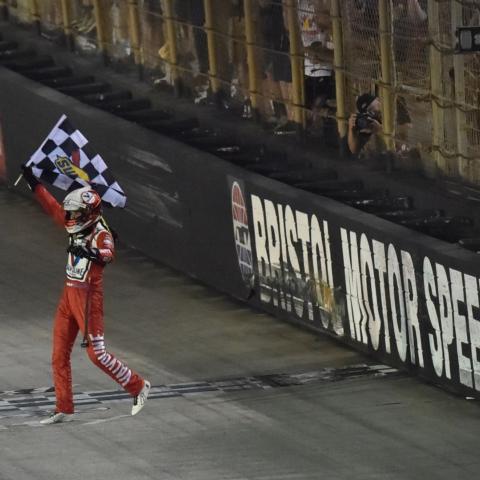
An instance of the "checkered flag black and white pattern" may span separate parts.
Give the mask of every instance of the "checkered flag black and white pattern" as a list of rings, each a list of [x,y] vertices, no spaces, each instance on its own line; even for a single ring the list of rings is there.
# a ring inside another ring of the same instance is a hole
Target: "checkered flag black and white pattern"
[[[75,128],[64,114],[54,127],[40,147],[31,157],[26,164],[37,178],[63,190],[69,191],[89,185],[97,191],[104,202],[114,207],[125,207],[126,197],[122,189],[113,177],[101,156],[92,150],[87,140],[81,132]]]

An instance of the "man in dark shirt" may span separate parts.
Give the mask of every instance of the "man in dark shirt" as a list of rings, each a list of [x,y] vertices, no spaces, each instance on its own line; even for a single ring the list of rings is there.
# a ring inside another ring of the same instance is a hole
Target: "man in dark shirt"
[[[342,140],[342,148],[344,156],[348,158],[357,158],[362,150],[369,141],[373,135],[379,134],[382,130],[381,117],[381,104],[380,100],[377,96],[366,93],[359,96],[356,102],[357,112],[350,115],[348,126],[348,133]]]

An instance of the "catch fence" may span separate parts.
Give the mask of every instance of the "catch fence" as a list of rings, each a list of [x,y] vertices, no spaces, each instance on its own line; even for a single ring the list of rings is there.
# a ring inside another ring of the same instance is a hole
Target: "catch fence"
[[[466,180],[474,185],[480,183],[480,53],[460,54],[456,52],[456,28],[463,26],[480,26],[480,3],[467,0],[72,0],[0,0],[0,11],[13,22],[34,26],[39,33],[85,54],[101,55],[114,67],[127,69],[134,66],[142,77],[156,88],[173,88],[179,94],[191,97],[197,103],[214,102],[244,119],[257,119],[278,135],[296,135],[300,130],[309,138],[336,145],[346,133],[349,115],[355,111],[355,98],[363,92],[376,93],[382,101],[382,131],[384,148],[395,153],[396,167],[420,169],[431,176]]]

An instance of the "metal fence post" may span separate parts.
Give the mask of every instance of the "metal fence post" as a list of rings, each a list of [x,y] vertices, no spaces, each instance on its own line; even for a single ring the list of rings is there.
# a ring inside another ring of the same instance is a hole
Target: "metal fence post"
[[[143,77],[143,57],[141,47],[140,33],[139,26],[139,19],[138,0],[128,0],[128,11],[129,15],[128,20],[129,34],[130,40],[132,47],[135,65],[137,66],[139,78],[142,79]]]
[[[300,38],[297,12],[295,4],[293,0],[286,0],[284,5],[287,9],[287,16],[290,44],[290,55],[292,75],[292,88],[294,112],[294,118],[295,122],[303,127],[305,126],[305,120],[303,100],[303,90],[304,76],[302,56],[303,56]]]
[[[177,96],[180,94],[180,87],[177,64],[176,34],[173,12],[173,5],[172,0],[164,0],[165,11],[164,16],[166,24],[169,68],[171,68],[171,77],[175,92]]]
[[[218,94],[220,87],[218,76],[216,42],[216,38],[214,28],[214,15],[212,3],[212,0],[204,0],[205,22],[205,29],[207,37],[209,68],[209,79],[212,92],[214,97]]]
[[[97,42],[100,54],[103,56],[104,62],[106,65],[108,62],[108,58],[107,43],[105,31],[105,19],[108,18],[108,15],[103,15],[101,0],[93,0],[94,12],[96,28],[96,32]]]
[[[36,33],[40,35],[41,34],[41,30],[40,15],[37,2],[36,0],[31,0],[29,1],[30,13],[30,17],[32,21],[32,24]]]
[[[253,20],[252,0],[244,0],[245,31],[247,56],[247,60],[249,83],[249,95],[253,113],[256,118],[258,115],[258,82],[257,65],[255,47],[255,32]]]
[[[385,143],[388,150],[394,150],[394,132],[395,128],[394,119],[394,96],[393,89],[392,40],[392,30],[391,19],[390,0],[379,0],[379,17],[380,39],[381,73],[381,83],[383,115],[383,134]]]
[[[6,19],[7,21],[9,16],[8,13],[8,7],[7,0],[0,0],[0,20],[6,21]]]
[[[442,55],[439,49],[440,43],[440,24],[438,0],[428,0],[428,17],[429,35],[431,40],[431,44],[429,50],[429,60],[431,83],[430,87],[432,96],[432,137],[433,157],[436,168],[442,172],[446,173],[447,167],[446,161],[442,154],[442,146],[444,143],[444,123],[445,119],[444,110],[438,103],[443,96],[443,78]],[[436,172],[431,172],[434,176]]]
[[[463,54],[454,54],[453,56],[455,95],[456,137],[457,135],[457,155],[458,171],[461,177],[468,179],[470,172],[470,163],[468,157],[468,144],[466,132],[465,93],[465,62]],[[451,21],[452,45],[455,45],[456,41],[455,32],[456,28],[463,25],[463,5],[456,1],[451,1]]]
[[[332,23],[332,32],[334,47],[334,67],[335,77],[336,99],[336,114],[337,126],[340,137],[344,137],[347,133],[348,118],[346,110],[345,92],[344,55],[343,41],[340,0],[331,0],[331,8],[330,12]]]
[[[61,7],[62,15],[63,29],[65,40],[66,45],[69,50],[74,50],[74,45],[71,24],[71,17],[70,2],[67,0],[61,0]]]

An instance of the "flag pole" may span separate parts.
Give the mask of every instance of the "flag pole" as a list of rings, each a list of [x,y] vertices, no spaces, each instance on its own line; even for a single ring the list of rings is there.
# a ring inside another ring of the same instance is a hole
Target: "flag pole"
[[[14,184],[14,188],[15,187],[19,184],[20,181],[23,177],[23,173],[20,173],[20,174],[16,180]]]

